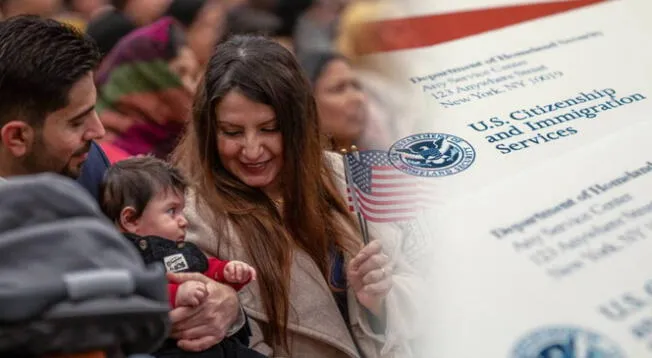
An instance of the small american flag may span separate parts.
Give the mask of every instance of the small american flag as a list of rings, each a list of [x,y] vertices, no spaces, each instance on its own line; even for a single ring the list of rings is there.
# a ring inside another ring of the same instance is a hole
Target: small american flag
[[[347,176],[348,184],[348,199],[349,207],[352,212],[358,211],[366,220],[373,222],[399,222],[414,219],[419,212],[434,201],[432,187],[421,178],[403,173],[395,168],[389,161],[388,152],[378,150],[370,150],[350,153],[345,154],[345,163],[348,167]],[[355,196],[351,195],[353,190]]]

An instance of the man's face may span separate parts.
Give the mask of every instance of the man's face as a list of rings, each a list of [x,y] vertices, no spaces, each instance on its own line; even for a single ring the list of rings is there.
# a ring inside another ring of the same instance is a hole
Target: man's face
[[[34,138],[31,146],[22,160],[22,166],[29,173],[54,172],[76,179],[81,173],[81,168],[87,157],[91,142],[102,137],[105,132],[95,110],[96,96],[96,90],[91,72],[77,82],[71,89],[68,96],[68,105],[46,116],[43,127],[35,130]]]

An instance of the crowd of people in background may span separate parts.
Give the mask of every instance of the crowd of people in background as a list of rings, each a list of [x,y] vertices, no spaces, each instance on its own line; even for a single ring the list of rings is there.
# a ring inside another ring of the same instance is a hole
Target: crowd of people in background
[[[18,311],[0,313],[0,354],[37,357],[117,357],[124,353],[149,353],[156,357],[416,357],[415,345],[421,330],[418,311],[422,281],[418,271],[402,254],[403,231],[389,224],[366,228],[373,240],[365,242],[358,223],[350,213],[339,151],[353,147],[385,150],[402,131],[394,94],[385,92],[392,80],[364,59],[372,40],[364,25],[380,10],[381,2],[369,0],[0,0],[0,193],[0,208],[0,245],[38,263],[15,280],[21,298],[0,288],[0,302]],[[43,227],[28,249],[16,241],[32,232],[30,227]],[[13,270],[7,262],[0,266],[0,285]],[[61,231],[56,246],[37,243]],[[76,185],[47,172],[77,180]],[[103,239],[94,244],[82,244],[96,236]],[[43,285],[47,276],[58,284]]]
[[[310,73],[322,118],[324,133],[336,144],[356,144],[363,149],[388,145],[399,119],[391,105],[392,95],[387,93],[387,80],[359,60],[371,47],[374,40],[363,26],[383,9],[379,0],[37,0],[1,0],[0,15],[6,18],[21,14],[33,14],[65,22],[85,32],[95,40],[104,59],[96,80],[99,93],[98,110],[108,133],[104,142],[111,157],[147,153],[153,145],[149,142],[173,138],[182,126],[196,84],[204,70],[215,45],[236,34],[256,34],[268,36],[296,54],[300,62]],[[169,148],[155,148],[158,156],[168,154]],[[162,31],[170,31],[170,36],[155,36]],[[330,58],[343,59],[331,65]],[[168,64],[167,69],[159,65],[164,62]],[[174,141],[165,140],[168,146]]]

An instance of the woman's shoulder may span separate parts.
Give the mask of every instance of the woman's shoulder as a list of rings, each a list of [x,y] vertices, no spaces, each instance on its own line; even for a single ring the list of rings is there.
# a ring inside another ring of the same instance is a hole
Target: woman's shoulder
[[[189,188],[186,192],[185,199],[184,215],[188,223],[186,231],[186,240],[194,243],[200,247],[203,251],[212,256],[224,259],[231,259],[239,257],[243,249],[239,238],[232,224],[226,216],[215,213],[205,201],[198,197],[197,191],[193,188]]]
[[[344,165],[343,160],[343,156],[338,153],[330,151],[324,151],[324,163],[326,167],[330,169],[331,178],[337,186],[337,187],[342,193],[346,193],[346,177]]]
[[[204,251],[213,256],[217,255],[216,248],[211,239],[216,237],[214,222],[214,216],[204,203],[199,200],[196,190],[189,188],[186,193],[185,198],[185,206],[183,212],[188,223],[186,230],[186,240],[195,243]]]

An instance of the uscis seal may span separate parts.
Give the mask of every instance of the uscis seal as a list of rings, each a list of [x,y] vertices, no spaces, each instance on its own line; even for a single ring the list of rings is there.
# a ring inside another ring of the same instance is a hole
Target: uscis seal
[[[456,136],[440,133],[422,133],[409,136],[402,139],[393,144],[389,151],[389,158],[392,165],[401,171],[411,175],[426,177],[436,177],[452,175],[463,171],[469,167],[474,161],[476,156],[475,151],[471,145],[463,139]]]
[[[614,343],[594,332],[576,327],[569,327],[554,326],[550,327],[542,327],[530,333],[520,340],[514,349],[511,358],[589,358],[625,358],[623,351]]]

